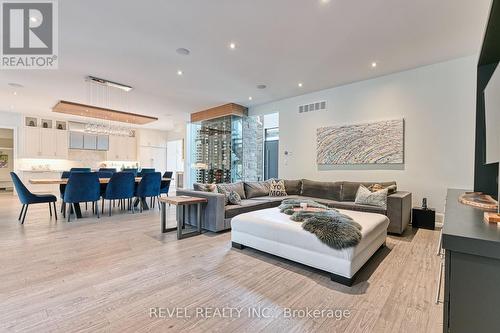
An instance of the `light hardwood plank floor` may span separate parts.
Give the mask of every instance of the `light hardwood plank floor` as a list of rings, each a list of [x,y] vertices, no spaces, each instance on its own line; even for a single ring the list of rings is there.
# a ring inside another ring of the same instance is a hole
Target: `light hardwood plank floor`
[[[435,254],[439,231],[409,230],[402,237],[388,236],[386,248],[379,251],[362,271],[356,284],[350,288],[330,281],[329,276],[322,272],[251,249],[239,250],[231,248],[229,232],[218,234],[208,233],[179,241],[175,237],[175,232],[161,235],[158,210],[133,214],[116,210],[112,217],[104,216],[99,219],[89,217],[69,223],[50,219],[47,205],[30,206],[24,227],[17,222],[20,205],[16,197],[3,194],[0,198],[0,331],[15,332],[303,332],[442,332],[442,305],[434,305],[439,259]],[[339,319],[322,316],[311,318],[300,312],[293,317],[288,316],[288,310],[307,310],[347,310],[348,315]],[[151,307],[165,310],[180,308],[178,315],[171,318],[151,318]],[[227,317],[218,317],[215,311],[223,309]],[[174,211],[172,207],[169,223],[174,223]]]

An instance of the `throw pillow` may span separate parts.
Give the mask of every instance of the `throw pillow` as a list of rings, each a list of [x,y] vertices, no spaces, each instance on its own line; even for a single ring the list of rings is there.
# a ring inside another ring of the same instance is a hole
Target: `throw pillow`
[[[388,190],[388,194],[391,194],[397,191],[397,187],[395,184],[386,186],[381,184],[376,183],[369,186],[368,188],[371,192],[375,192],[383,189],[387,189]]]
[[[285,188],[284,181],[282,180],[277,181],[273,180],[272,179],[270,187],[269,196],[278,197],[282,196],[286,196],[288,195]]]
[[[268,181],[250,182],[245,182],[244,184],[245,194],[247,199],[264,196],[268,196],[270,188],[271,180],[266,180]]]
[[[194,183],[193,186],[194,190],[199,191],[208,192],[212,192],[212,193],[216,192],[216,185],[214,184],[196,183]]]
[[[230,204],[235,205],[240,205],[241,203],[241,197],[236,191],[232,191],[228,193],[227,197]]]
[[[225,199],[225,205],[228,205],[229,203],[229,191],[228,193],[225,189],[218,185],[216,185],[217,193],[222,194],[224,195]]]
[[[387,209],[387,200],[388,190],[387,188],[374,192],[372,192],[367,188],[363,185],[360,185],[357,192],[355,200],[355,204],[361,204],[382,207],[383,209]]]
[[[246,199],[245,191],[243,182],[239,182],[235,183],[223,183],[217,184],[218,189],[222,189],[228,192],[235,191],[239,194],[242,199]]]

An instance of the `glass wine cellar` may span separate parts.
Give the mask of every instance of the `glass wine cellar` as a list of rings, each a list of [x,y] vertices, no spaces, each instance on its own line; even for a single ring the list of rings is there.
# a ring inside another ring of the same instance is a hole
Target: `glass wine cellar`
[[[263,120],[261,116],[253,117],[225,116],[215,119],[202,121],[198,123],[191,123],[190,127],[191,163],[191,182],[206,183],[224,183],[242,181],[254,181],[263,179]]]

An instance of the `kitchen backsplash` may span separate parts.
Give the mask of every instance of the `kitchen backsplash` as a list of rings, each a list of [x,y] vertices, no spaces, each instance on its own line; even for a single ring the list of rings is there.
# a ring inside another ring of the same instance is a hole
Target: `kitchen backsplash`
[[[27,171],[31,170],[36,171],[61,171],[68,170],[73,167],[90,167],[93,169],[97,169],[101,167],[115,168],[120,169],[123,167],[130,168],[134,168],[138,167],[138,163],[134,161],[106,161],[106,152],[85,150],[69,150],[68,160],[58,159],[30,159],[22,158],[17,160],[16,168],[19,170],[23,170]]]

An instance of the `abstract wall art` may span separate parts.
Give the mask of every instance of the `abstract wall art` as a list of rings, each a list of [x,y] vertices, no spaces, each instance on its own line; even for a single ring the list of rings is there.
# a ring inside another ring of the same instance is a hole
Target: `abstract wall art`
[[[317,163],[321,165],[371,164],[404,164],[404,119],[381,121],[371,123],[351,125],[323,127],[317,129]]]
[[[0,152],[0,168],[7,168],[9,163],[8,156],[7,154],[2,154],[2,152]]]

